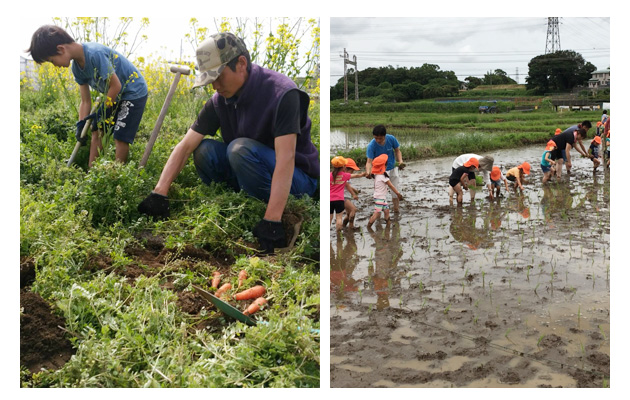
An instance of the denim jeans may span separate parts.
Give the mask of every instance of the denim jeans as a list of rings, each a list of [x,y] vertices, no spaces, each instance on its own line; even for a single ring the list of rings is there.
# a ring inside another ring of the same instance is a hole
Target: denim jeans
[[[267,202],[270,195],[271,183],[276,161],[274,150],[257,141],[247,138],[239,138],[232,141],[229,145],[212,139],[204,139],[194,152],[194,161],[198,174],[203,182],[207,184],[214,182],[222,182],[226,183],[235,190],[243,190],[251,196]],[[309,176],[303,171],[295,167],[290,193],[297,197],[305,194],[313,195],[317,186],[317,179]]]

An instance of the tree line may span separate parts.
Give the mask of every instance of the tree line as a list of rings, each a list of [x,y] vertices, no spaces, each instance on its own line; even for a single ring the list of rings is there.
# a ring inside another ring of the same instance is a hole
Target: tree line
[[[390,66],[376,68],[372,67],[358,72],[359,98],[378,98],[386,102],[400,102],[423,99],[458,96],[460,88],[465,87],[471,89],[483,85],[494,85],[517,84],[515,80],[509,77],[505,71],[498,69],[488,72],[482,77],[469,76],[460,82],[453,71],[442,71],[438,65],[425,63],[420,67],[396,67]],[[526,80],[527,94],[540,95],[551,92],[560,92],[569,91],[579,85],[585,85],[591,77],[591,73],[597,69],[594,65],[585,61],[580,54],[570,50],[565,50],[535,57],[528,64],[529,71]],[[344,80],[342,76],[330,90],[330,100],[344,99]],[[348,72],[348,97],[354,97],[354,78],[355,70],[351,69]]]

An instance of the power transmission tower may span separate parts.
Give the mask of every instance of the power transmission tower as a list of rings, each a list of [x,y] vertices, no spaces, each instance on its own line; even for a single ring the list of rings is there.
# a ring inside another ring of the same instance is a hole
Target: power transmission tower
[[[547,34],[546,43],[545,54],[553,53],[561,50],[560,43],[559,26],[558,17],[549,17],[548,20]]]
[[[357,61],[356,56],[353,56],[353,61],[349,61],[349,55],[344,47],[344,56],[343,54],[344,62],[344,101],[347,105],[348,101],[348,94],[347,71],[347,64],[354,65],[355,69],[355,100],[359,101],[358,88],[358,74]]]

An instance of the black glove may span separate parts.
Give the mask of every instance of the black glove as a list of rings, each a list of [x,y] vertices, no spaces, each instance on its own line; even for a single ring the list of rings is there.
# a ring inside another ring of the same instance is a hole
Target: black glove
[[[76,124],[76,131],[75,135],[77,142],[81,143],[81,146],[85,146],[87,142],[88,137],[87,136],[81,137],[82,132],[84,127],[86,123],[85,119],[81,120],[79,120]]]
[[[263,219],[254,227],[253,232],[264,252],[265,253],[273,253],[275,248],[282,248],[287,246],[285,232],[282,223]]]
[[[149,195],[139,204],[138,209],[139,212],[150,216],[162,218],[166,218],[170,216],[170,209],[169,204],[168,197],[154,192],[150,192],[152,193]]]

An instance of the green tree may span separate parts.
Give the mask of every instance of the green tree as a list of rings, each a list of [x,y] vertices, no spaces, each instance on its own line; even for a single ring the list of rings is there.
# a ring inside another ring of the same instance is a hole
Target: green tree
[[[528,65],[529,69],[526,88],[537,94],[568,91],[579,85],[586,84],[592,72],[597,68],[589,62],[585,62],[584,58],[577,52],[569,50],[565,50],[543,55],[537,56],[530,61]]]

